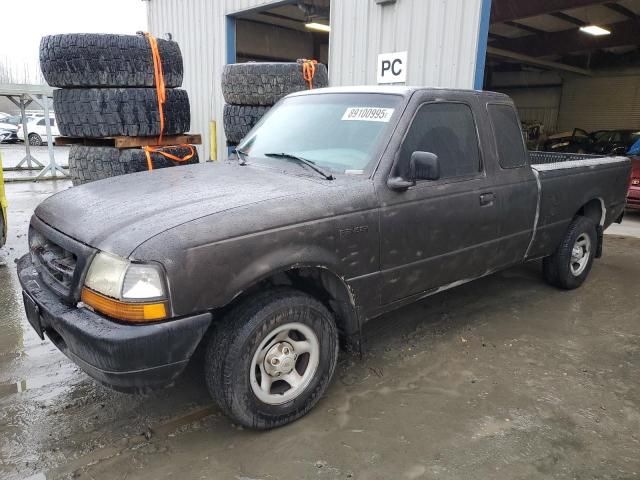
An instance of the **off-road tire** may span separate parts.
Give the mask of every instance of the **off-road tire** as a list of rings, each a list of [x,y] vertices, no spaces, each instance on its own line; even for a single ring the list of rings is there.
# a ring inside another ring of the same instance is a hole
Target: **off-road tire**
[[[223,118],[224,131],[227,139],[230,144],[238,144],[271,107],[263,106],[235,105],[225,104]]]
[[[271,106],[288,94],[308,89],[307,82],[303,79],[302,64],[298,63],[260,63],[251,62],[247,63],[230,64],[225,66],[222,75],[222,91],[226,103],[238,105],[254,105]],[[314,88],[328,87],[328,74],[326,66],[322,64],[317,64],[313,84]]]
[[[550,284],[561,289],[568,290],[577,288],[583,284],[587,277],[592,267],[596,254],[598,242],[595,223],[591,219],[581,216],[577,216],[570,224],[559,246],[553,254],[543,259],[543,273],[545,281]],[[577,239],[583,234],[587,234],[591,242],[591,246],[590,257],[586,266],[580,275],[576,276],[570,271],[570,266],[573,248]]]
[[[156,136],[160,134],[160,119],[157,96],[155,88],[109,88],[101,89],[92,88],[88,89],[60,89],[54,91],[54,107],[60,135],[85,138],[98,138],[112,136]],[[164,107],[164,135],[174,135],[190,131],[190,107],[187,91],[178,89],[167,89]]]
[[[42,37],[40,45],[40,66],[45,79],[51,87],[154,87],[155,83],[153,60],[149,41],[142,35],[91,34],[60,34]],[[176,42],[159,39],[157,41],[164,75],[165,85],[169,88],[180,87],[183,79],[183,62],[179,46]]]
[[[76,186],[111,177],[148,170],[146,155],[142,149],[119,149],[112,147],[103,147],[76,145],[72,145],[69,154],[69,174],[73,185]],[[164,168],[198,163],[198,154],[194,147],[195,152],[193,157],[183,162],[174,161],[156,152],[150,154],[154,170]],[[190,151],[187,147],[177,146],[163,147],[165,152],[181,158],[185,157]]]
[[[224,318],[219,320],[209,340],[205,355],[205,378],[210,393],[224,413],[236,423],[249,428],[264,430],[284,425],[302,417],[317,403],[329,384],[336,366],[339,347],[337,329],[332,316],[325,306],[310,296],[290,288],[279,288],[259,292],[237,306]],[[284,404],[274,405],[261,402],[251,388],[249,374],[254,354],[261,341],[279,326],[293,321],[303,323],[313,329],[320,342],[319,363],[315,375],[299,396]]]

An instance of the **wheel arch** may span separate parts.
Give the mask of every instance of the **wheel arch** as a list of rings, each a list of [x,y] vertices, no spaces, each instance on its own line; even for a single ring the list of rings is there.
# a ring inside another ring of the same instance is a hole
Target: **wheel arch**
[[[231,301],[219,310],[223,313],[249,298],[257,291],[278,286],[289,286],[308,294],[322,303],[334,316],[343,347],[353,350],[359,348],[361,323],[354,295],[352,290],[344,278],[325,265],[305,264],[293,264],[276,270],[262,276],[240,291],[236,292]]]
[[[583,204],[577,212],[575,216],[583,216],[592,220],[597,226],[603,227],[606,219],[607,210],[603,199],[599,197],[591,199]]]

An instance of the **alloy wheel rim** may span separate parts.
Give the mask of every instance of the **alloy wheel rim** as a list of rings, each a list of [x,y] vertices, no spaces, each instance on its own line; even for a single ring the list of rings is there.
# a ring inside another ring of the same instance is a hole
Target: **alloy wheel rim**
[[[316,373],[319,363],[319,352],[320,348],[318,337],[310,327],[304,324],[295,322],[281,325],[267,335],[255,351],[250,367],[250,383],[253,392],[260,401],[272,405],[279,405],[297,398],[307,387]]]

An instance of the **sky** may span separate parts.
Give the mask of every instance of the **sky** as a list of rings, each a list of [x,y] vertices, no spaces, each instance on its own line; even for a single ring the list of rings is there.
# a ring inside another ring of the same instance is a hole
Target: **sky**
[[[61,33],[122,33],[135,34],[137,30],[147,31],[146,2],[141,0],[0,0],[1,5],[0,16],[0,64],[7,66],[13,75],[18,77],[17,83],[39,78],[38,59],[38,50],[40,38],[45,35]]]

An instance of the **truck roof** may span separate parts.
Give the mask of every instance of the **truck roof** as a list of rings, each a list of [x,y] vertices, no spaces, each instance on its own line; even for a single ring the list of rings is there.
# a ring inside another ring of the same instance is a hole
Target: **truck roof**
[[[361,86],[354,86],[332,87],[302,91],[291,94],[288,96],[294,96],[313,95],[331,93],[353,93],[386,94],[393,94],[407,96],[416,91],[450,92],[465,93],[471,95],[479,95],[498,99],[509,100],[508,96],[504,94],[495,92],[478,90],[464,89],[458,89],[438,87],[403,86],[393,85],[386,86],[370,85],[363,85]]]

